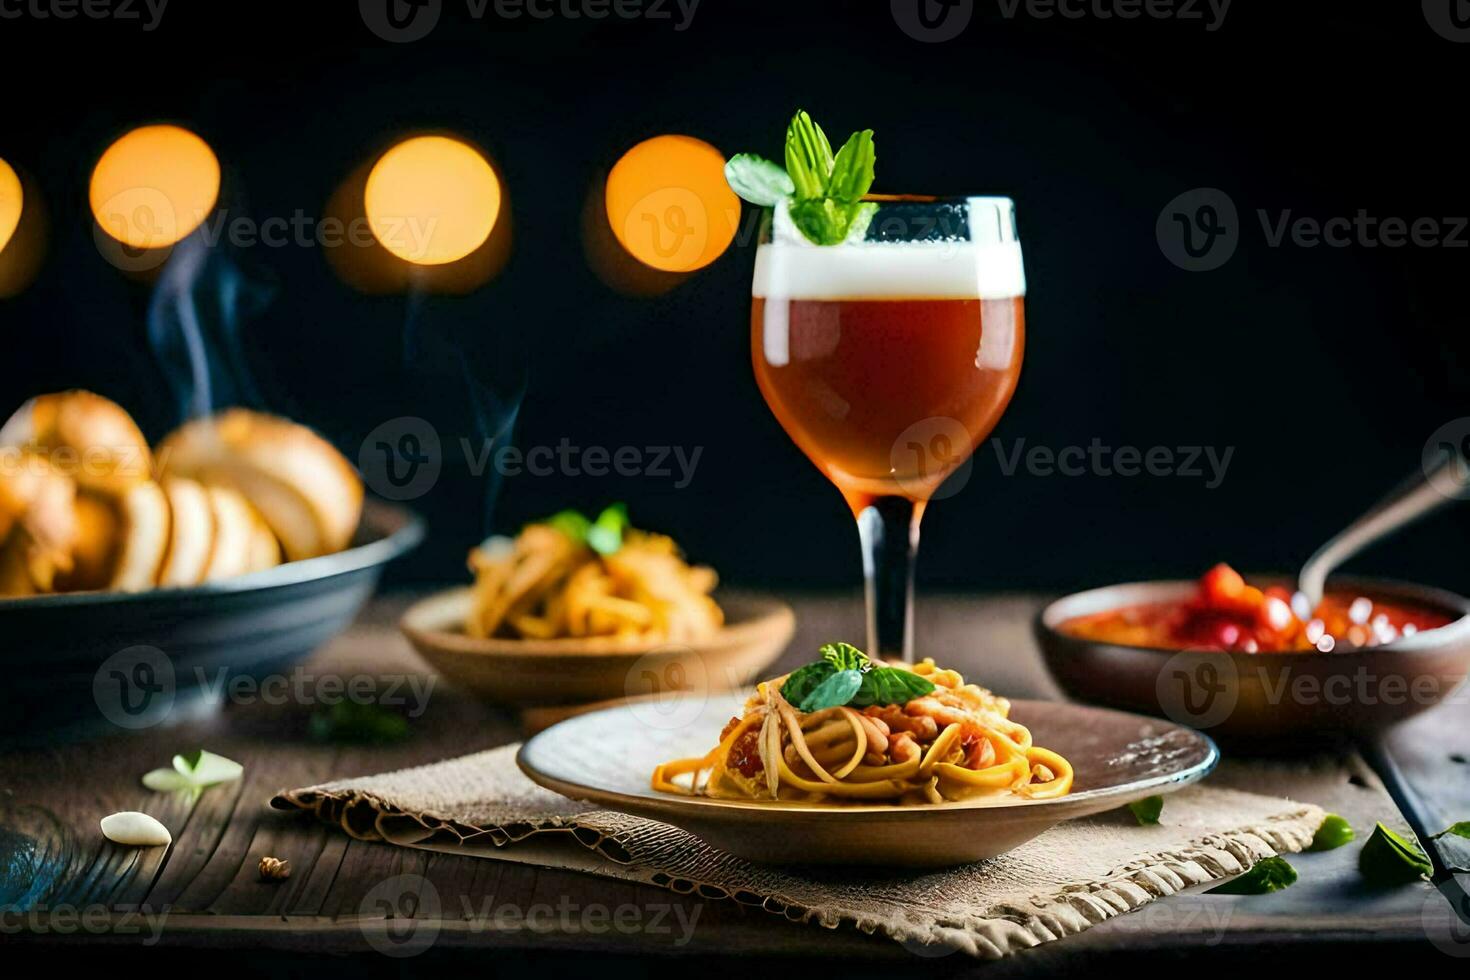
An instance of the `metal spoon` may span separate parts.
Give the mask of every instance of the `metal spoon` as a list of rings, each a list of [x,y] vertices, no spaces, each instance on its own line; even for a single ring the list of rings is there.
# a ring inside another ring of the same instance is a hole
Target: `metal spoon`
[[[1460,450],[1452,448],[1438,464],[1414,474],[1392,493],[1320,547],[1303,565],[1298,575],[1298,590],[1306,596],[1310,609],[1316,609],[1322,599],[1326,578],[1341,564],[1363,549],[1447,504],[1470,497],[1470,464]]]

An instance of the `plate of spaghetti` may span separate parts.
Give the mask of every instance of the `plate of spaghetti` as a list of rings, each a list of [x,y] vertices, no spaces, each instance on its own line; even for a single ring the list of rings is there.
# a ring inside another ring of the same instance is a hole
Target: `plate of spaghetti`
[[[963,863],[1001,854],[1065,819],[1094,814],[1187,785],[1209,774],[1219,755],[1208,736],[1166,721],[1081,705],[1005,699],[928,659],[913,665],[877,663],[846,643],[822,646],[819,660],[758,684],[748,697],[685,691],[573,718],[538,734],[523,746],[517,760],[530,779],[563,795],[672,824],[738,856],[770,863],[827,863],[926,867]]]

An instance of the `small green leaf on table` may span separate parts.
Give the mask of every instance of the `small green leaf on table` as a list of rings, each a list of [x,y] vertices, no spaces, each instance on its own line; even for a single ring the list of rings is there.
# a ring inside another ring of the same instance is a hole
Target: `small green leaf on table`
[[[1290,863],[1277,855],[1259,861],[1243,874],[1215,888],[1209,890],[1208,894],[1245,895],[1260,895],[1274,892],[1287,888],[1297,881],[1298,873]]]

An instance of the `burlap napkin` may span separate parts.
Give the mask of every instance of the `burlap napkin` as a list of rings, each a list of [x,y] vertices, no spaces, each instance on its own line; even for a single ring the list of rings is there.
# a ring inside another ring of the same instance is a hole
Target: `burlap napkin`
[[[1083,931],[1093,924],[1190,887],[1235,875],[1265,856],[1304,849],[1324,815],[1318,806],[1212,786],[1197,786],[1169,796],[1162,824],[1141,828],[1127,811],[1064,823],[1007,854],[985,862],[932,872],[887,872],[870,869],[784,869],[754,864],[709,846],[684,831],[649,820],[574,802],[536,786],[519,771],[514,760],[518,746],[508,746],[427,766],[282,792],[272,802],[278,809],[306,809],[360,839],[586,871],[754,905],[786,917],[834,928],[846,924],[912,945],[955,948],[990,959]]]

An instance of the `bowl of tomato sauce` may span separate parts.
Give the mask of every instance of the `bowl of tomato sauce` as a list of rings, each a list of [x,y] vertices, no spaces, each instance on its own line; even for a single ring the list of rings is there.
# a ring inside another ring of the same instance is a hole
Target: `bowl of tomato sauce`
[[[1312,604],[1283,577],[1243,576],[1221,563],[1196,580],[1127,583],[1076,593],[1051,602],[1037,615],[1033,628],[1051,675],[1072,698],[1162,715],[1227,738],[1335,740],[1379,730],[1442,703],[1460,688],[1470,670],[1470,600],[1445,590],[1385,580],[1341,578],[1331,580],[1320,603]]]

